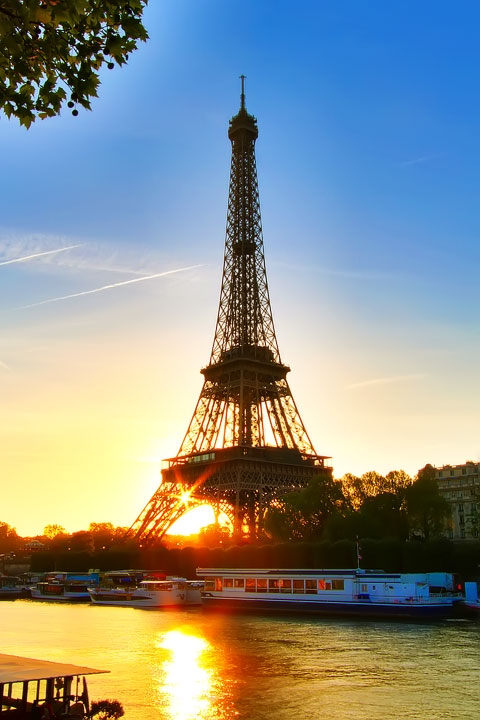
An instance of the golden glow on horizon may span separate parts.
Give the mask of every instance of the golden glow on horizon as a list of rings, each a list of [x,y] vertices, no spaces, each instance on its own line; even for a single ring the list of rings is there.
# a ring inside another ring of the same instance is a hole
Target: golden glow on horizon
[[[204,660],[202,656],[210,647],[208,642],[203,638],[189,634],[181,630],[174,630],[166,633],[158,642],[158,647],[168,652],[168,657],[162,664],[164,676],[158,686],[158,695],[162,712],[166,707],[168,720],[195,720],[199,718],[205,718],[210,715],[211,703],[210,697],[212,682],[212,670],[204,667]]]

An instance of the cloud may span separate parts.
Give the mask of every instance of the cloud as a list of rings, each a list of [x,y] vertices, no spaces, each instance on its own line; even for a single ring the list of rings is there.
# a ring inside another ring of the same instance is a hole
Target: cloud
[[[363,381],[351,384],[345,387],[345,389],[354,389],[371,386],[378,385],[389,384],[411,380],[420,379],[425,377],[425,374],[409,374],[411,375],[406,375],[387,377],[382,377]]]
[[[48,299],[27,305],[11,308],[11,310],[23,310],[51,303],[101,292],[123,286],[169,275],[197,268],[203,266],[200,264],[196,265],[157,273],[107,285],[97,288],[80,292],[58,297]]]
[[[439,155],[437,154],[432,154],[430,155],[426,155],[400,162],[401,167],[402,166],[408,166],[412,165],[421,164],[437,157]]]
[[[137,240],[119,246],[110,244],[103,240],[99,242],[95,239],[89,239],[42,234],[16,234],[0,230],[0,241],[3,259],[0,260],[0,266],[18,263],[38,258],[38,262],[34,263],[33,267],[36,272],[63,273],[65,270],[78,273],[111,273],[142,277],[152,272],[152,268],[161,264],[165,259],[149,247],[140,248]],[[75,253],[63,252],[73,248],[83,248]]]
[[[72,249],[77,248],[82,246],[82,244],[77,244],[64,247],[35,253],[3,261],[0,261],[0,266],[8,265],[10,264],[28,261],[33,259],[67,251]]]

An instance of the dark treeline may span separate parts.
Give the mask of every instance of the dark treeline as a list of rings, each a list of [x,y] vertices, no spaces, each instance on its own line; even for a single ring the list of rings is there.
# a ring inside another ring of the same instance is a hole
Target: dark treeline
[[[234,545],[216,548],[200,547],[168,548],[160,546],[149,549],[143,549],[133,546],[98,552],[42,552],[32,556],[31,571],[48,571],[59,570],[82,571],[95,568],[106,570],[134,568],[149,570],[160,570],[166,573],[194,578],[198,567],[291,568],[351,568],[357,566],[356,542],[349,540],[332,541],[325,540],[276,543],[261,545]],[[477,578],[479,573],[480,541],[462,542],[439,538],[427,541],[413,541],[364,539],[360,541],[361,567],[371,569],[380,569],[393,572],[410,572],[443,571],[459,573],[465,580]]]
[[[286,495],[282,502],[268,511],[265,521],[265,528],[268,535],[276,540],[352,540],[356,538],[409,540],[414,539],[428,541],[445,533],[450,515],[450,505],[439,493],[432,466],[426,465],[414,479],[402,470],[392,471],[383,476],[373,470],[359,477],[348,473],[340,480],[316,478],[305,489]]]

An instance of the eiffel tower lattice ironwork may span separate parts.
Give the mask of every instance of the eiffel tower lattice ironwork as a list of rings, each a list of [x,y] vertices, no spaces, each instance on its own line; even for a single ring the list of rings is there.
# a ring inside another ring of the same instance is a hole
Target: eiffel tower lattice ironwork
[[[195,410],[177,456],[165,461],[159,488],[128,531],[145,543],[161,537],[185,511],[201,503],[212,505],[217,513],[224,512],[230,518],[236,535],[243,533],[253,538],[261,532],[265,511],[286,493],[304,487],[312,477],[332,474],[324,456],[317,455],[299,414],[286,378],[290,368],[281,362],[270,304],[264,253],[254,144],[258,136],[257,121],[245,108],[244,76],[241,76],[241,105],[238,113],[230,121],[228,134],[232,145],[232,152],[223,274],[216,328],[209,364],[202,371],[204,382]]]

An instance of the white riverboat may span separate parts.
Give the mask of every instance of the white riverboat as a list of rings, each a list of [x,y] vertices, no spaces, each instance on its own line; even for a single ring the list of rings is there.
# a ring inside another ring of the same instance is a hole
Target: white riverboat
[[[88,589],[92,603],[98,605],[104,605],[158,609],[176,608],[185,606],[200,605],[202,601],[201,592],[204,583],[200,581],[190,581],[185,578],[177,577],[167,577],[163,579],[144,579],[134,588],[122,586],[112,587],[94,587]]]
[[[99,573],[79,573],[59,572],[57,573],[48,573],[44,580],[38,582],[30,588],[31,599],[38,600],[60,602],[89,602],[90,598],[88,588],[98,584],[99,580]]]
[[[240,569],[198,568],[196,575],[205,579],[205,586],[202,595],[202,604],[208,609],[228,611],[287,612],[343,616],[440,619],[452,615],[454,604],[462,598],[454,590],[453,576],[448,573],[428,573],[406,574],[359,569],[320,570]]]

